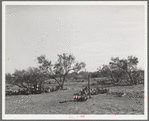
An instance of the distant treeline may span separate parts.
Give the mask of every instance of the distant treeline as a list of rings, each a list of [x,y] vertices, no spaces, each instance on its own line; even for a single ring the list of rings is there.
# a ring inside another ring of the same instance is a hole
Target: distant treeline
[[[16,71],[12,74],[8,73],[6,75],[6,83],[16,85],[20,87],[21,88],[30,88],[34,85],[38,85],[37,84],[41,87],[45,84],[45,80],[52,79],[54,79],[60,89],[63,89],[64,83],[68,80],[87,79],[88,77],[91,78],[100,78],[105,77],[109,80],[114,84],[120,83],[124,80],[130,84],[132,85],[137,84],[138,84],[140,80],[144,80],[144,70],[141,70],[137,68],[137,64],[139,63],[138,58],[133,56],[128,56],[128,58],[126,59],[119,59],[118,57],[114,58],[111,58],[111,63],[110,61],[108,65],[102,65],[104,66],[98,68],[97,71],[93,72],[87,72],[85,68],[86,65],[85,62],[80,62],[76,61],[76,58],[71,54],[63,53],[65,54],[58,55],[58,60],[53,65],[51,61],[47,60],[46,56],[44,55],[37,57],[38,63],[38,67],[30,67],[26,70],[14,70]]]

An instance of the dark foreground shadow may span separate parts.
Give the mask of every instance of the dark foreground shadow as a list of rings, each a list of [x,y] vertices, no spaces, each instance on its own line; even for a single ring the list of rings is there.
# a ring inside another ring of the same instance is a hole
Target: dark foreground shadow
[[[63,103],[72,102],[79,102],[75,100],[66,100],[64,101],[59,101],[59,103]]]

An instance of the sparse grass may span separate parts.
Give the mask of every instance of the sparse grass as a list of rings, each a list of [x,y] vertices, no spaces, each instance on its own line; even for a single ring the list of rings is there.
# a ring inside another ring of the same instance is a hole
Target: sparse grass
[[[144,114],[144,92],[140,90],[137,94],[134,90],[136,86],[126,86],[118,88],[119,87],[107,87],[112,91],[116,91],[120,89],[119,91],[126,91],[127,95],[123,97],[115,97],[111,95],[104,94],[100,94],[92,96],[91,98],[84,102],[75,102],[59,103],[59,101],[63,101],[72,100],[73,98],[73,94],[77,92],[82,88],[86,86],[87,86],[87,82],[80,82],[82,83],[74,82],[68,82],[64,85],[69,88],[68,90],[64,90],[56,92],[42,94],[23,96],[25,95],[12,96],[8,96],[6,97],[5,112],[7,114],[102,114],[140,114]],[[139,88],[144,89],[143,85],[139,85],[138,89]],[[93,85],[92,88],[97,86],[98,85]],[[136,98],[134,95],[136,94]],[[138,96],[137,95],[140,95],[140,97]]]

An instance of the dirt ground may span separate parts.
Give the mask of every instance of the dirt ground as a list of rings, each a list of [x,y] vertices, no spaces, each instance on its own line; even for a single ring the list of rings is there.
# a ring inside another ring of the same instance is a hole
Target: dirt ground
[[[5,101],[5,113],[8,114],[128,114],[136,114],[144,115],[144,85],[114,87],[106,87],[112,91],[117,91],[115,90],[123,91],[121,90],[126,91],[126,95],[122,97],[115,97],[112,95],[104,94],[100,94],[91,96],[91,98],[84,102],[75,102],[69,101],[73,99],[73,94],[77,92],[82,88],[86,86],[87,86],[87,82],[77,83],[76,82],[70,83],[69,82],[64,85],[68,88],[65,90],[49,93],[30,95],[24,95],[10,96],[6,96]],[[138,92],[137,94],[141,95],[141,97],[137,97],[129,96],[136,94],[134,93]],[[67,101],[64,103],[59,103],[59,101]],[[97,85],[93,86],[96,87]]]

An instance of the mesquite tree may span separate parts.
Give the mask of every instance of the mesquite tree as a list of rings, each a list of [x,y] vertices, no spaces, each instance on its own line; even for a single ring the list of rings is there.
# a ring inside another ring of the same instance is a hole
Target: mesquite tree
[[[131,84],[135,84],[136,82],[134,81],[136,81],[134,77],[137,70],[137,68],[138,58],[132,56],[128,56],[128,58],[126,59],[119,59],[118,57],[114,58],[111,58],[111,61],[113,61],[108,64],[110,65],[103,65],[103,67],[97,70],[100,72],[110,78],[111,81],[112,79],[113,83],[118,83],[121,81],[122,81],[123,78],[127,79]]]
[[[16,85],[20,87],[27,88],[31,88],[31,86],[38,83],[38,84],[43,85],[45,78],[47,78],[47,75],[42,72],[37,68],[33,68],[35,67],[31,68],[31,67],[26,70],[15,70],[15,72],[13,74],[13,78],[11,82],[11,84]]]
[[[6,83],[12,83],[13,79],[12,81],[13,77],[10,73],[6,73],[5,75]]]
[[[28,77],[26,75],[26,71],[24,70],[14,70],[16,71],[12,74],[13,76],[13,82],[12,80],[11,84],[16,85],[20,87],[27,88],[26,84],[24,83],[26,83],[28,79],[27,80]]]
[[[133,56],[128,56],[128,58],[126,59],[119,59],[118,57],[116,58],[111,58],[112,61],[114,61],[109,63],[111,68],[115,70],[118,70],[126,74],[128,78],[128,80],[131,84],[135,84],[136,82],[134,81],[136,81],[133,77],[133,76],[136,72],[137,70],[138,58]]]
[[[112,72],[112,71],[108,65],[103,65],[103,67],[102,68],[98,68],[98,71],[103,75],[104,75],[114,82],[115,82],[114,75]]]
[[[55,79],[55,80],[61,89],[63,89],[63,86],[66,79],[66,77],[70,71],[73,72],[79,72],[80,70],[85,68],[86,64],[84,62],[80,62],[80,63],[75,61],[75,57],[71,54],[63,53],[65,54],[60,54],[58,55],[58,59],[56,63],[54,64],[51,63],[51,61],[48,61],[45,56],[46,55],[42,55],[38,57],[37,58],[39,66],[40,69],[44,71],[44,72],[48,74],[54,79]]]

